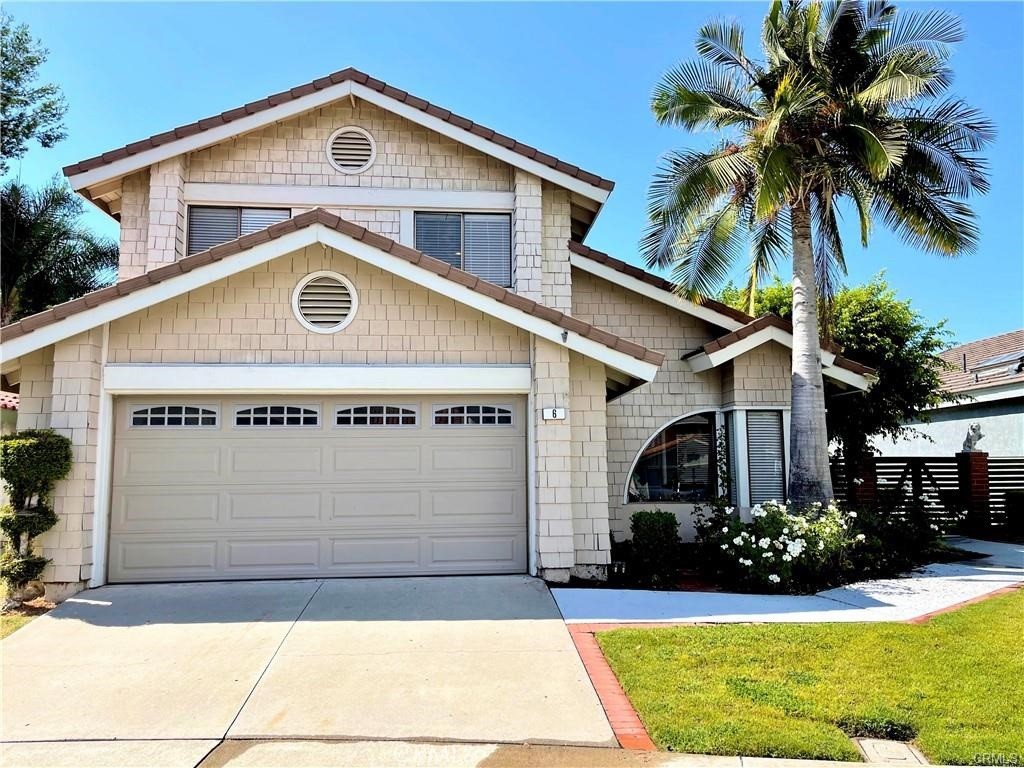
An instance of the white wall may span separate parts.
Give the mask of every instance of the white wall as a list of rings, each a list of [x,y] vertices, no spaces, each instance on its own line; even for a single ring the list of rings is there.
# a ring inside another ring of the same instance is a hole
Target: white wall
[[[962,449],[964,439],[971,424],[979,422],[984,436],[977,448],[995,457],[1024,456],[1024,397],[1016,399],[987,403],[971,404],[934,411],[930,422],[910,425],[916,430],[932,438],[932,443],[919,435],[895,442],[887,440],[876,440],[875,445],[883,456],[951,456]]]

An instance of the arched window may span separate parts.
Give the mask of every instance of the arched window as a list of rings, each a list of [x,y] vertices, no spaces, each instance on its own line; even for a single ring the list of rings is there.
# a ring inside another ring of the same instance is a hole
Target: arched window
[[[715,414],[712,412],[688,416],[672,423],[656,435],[642,450],[634,466],[627,488],[627,502],[695,503],[708,501],[716,496],[715,425]]]

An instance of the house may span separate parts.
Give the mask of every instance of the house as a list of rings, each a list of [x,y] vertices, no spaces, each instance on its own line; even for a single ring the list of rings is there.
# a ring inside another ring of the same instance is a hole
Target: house
[[[12,392],[0,391],[0,435],[10,434],[16,431],[17,425],[18,395]]]
[[[941,375],[943,388],[958,398],[942,404],[927,413],[928,420],[909,423],[915,432],[897,441],[880,440],[876,446],[882,455],[899,456],[951,456],[963,449],[965,437],[972,425],[979,424],[983,436],[976,448],[995,457],[1024,457],[1024,329],[980,339],[951,348],[939,356],[950,366]]]
[[[717,493],[717,431],[727,432],[737,504],[781,497],[787,457],[791,328],[775,318],[753,318],[713,302],[694,304],[677,297],[668,282],[582,244],[613,188],[612,182],[350,68],[321,79],[77,163],[64,171],[75,190],[121,222],[121,260],[117,284],[2,328],[3,374],[20,386],[19,428],[51,426],[72,437],[76,460],[72,475],[55,490],[61,522],[41,538],[52,595],[108,582],[527,572],[557,581],[605,574],[612,536],[626,534],[632,511],[655,506],[675,510],[687,532],[693,505]],[[864,390],[872,372],[826,348],[821,354],[829,388]]]

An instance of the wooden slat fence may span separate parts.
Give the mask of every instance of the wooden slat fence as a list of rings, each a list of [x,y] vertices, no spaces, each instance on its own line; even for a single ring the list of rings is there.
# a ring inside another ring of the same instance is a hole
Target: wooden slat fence
[[[988,461],[989,471],[989,500],[993,523],[1002,523],[1005,516],[1006,506],[1006,490],[1024,490],[1024,457],[989,457]]]

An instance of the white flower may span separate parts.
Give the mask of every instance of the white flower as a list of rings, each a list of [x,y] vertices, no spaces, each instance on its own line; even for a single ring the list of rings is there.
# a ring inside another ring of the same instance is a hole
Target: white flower
[[[787,553],[782,556],[783,561],[788,562],[789,562],[794,558],[789,554]]]
[[[739,563],[746,566],[751,566],[753,563],[753,561],[748,559],[743,558],[739,558]]]
[[[778,575],[774,574],[772,574],[768,576],[768,580],[773,583],[778,584],[781,580],[781,579]]]
[[[857,513],[852,511],[848,513],[848,516],[851,518],[857,518]]]
[[[728,515],[733,515],[735,511],[735,507],[726,507],[725,512]]]
[[[741,545],[743,541],[743,537],[742,536],[738,536],[733,539],[733,544],[737,545]]]
[[[728,544],[722,544],[721,547],[722,550],[728,550]]]
[[[722,533],[728,533],[729,531],[729,530],[728,526],[724,526],[722,529]]]
[[[865,534],[859,534],[855,537],[857,541],[864,541],[866,537],[865,538]]]
[[[758,546],[762,548],[762,549],[766,549],[770,546],[771,542],[768,537],[762,537],[758,542]]]
[[[824,549],[825,547],[825,545],[823,541],[819,541],[818,546],[818,550],[820,551]]]
[[[789,534],[790,530],[787,526],[783,530],[783,534]]]
[[[931,523],[930,528],[933,530],[938,531],[939,529],[938,525],[932,524]]]

